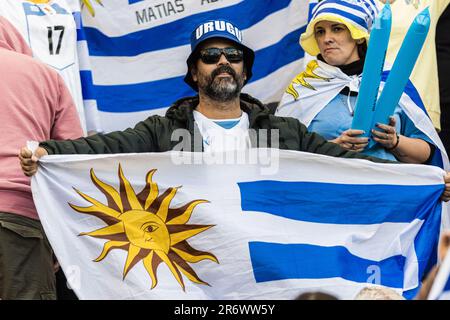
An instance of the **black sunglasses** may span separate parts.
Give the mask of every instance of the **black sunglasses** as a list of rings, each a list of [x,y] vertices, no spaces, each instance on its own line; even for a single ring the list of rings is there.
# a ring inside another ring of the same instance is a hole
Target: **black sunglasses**
[[[243,61],[243,51],[239,49],[231,47],[225,48],[207,48],[200,51],[200,58],[204,64],[213,64],[217,63],[220,59],[221,55],[224,54],[227,60],[232,63],[237,63]]]

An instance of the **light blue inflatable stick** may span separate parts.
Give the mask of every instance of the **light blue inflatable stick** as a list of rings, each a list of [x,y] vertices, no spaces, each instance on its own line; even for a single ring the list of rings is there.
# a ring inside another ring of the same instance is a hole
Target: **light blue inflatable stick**
[[[430,13],[428,7],[417,15],[409,29],[393,65],[392,69],[389,74],[382,92],[377,102],[373,119],[372,128],[379,130],[376,126],[377,123],[388,124],[390,116],[394,114],[394,111],[402,95],[422,48],[428,33],[430,26]],[[368,149],[377,143],[371,139]]]
[[[364,130],[366,132],[360,137],[367,137],[371,136],[370,130],[373,122],[373,117],[377,99],[387,50],[390,36],[392,21],[392,12],[388,1],[382,10],[375,20],[373,25],[363,70],[361,84],[356,104],[351,128],[354,129]]]

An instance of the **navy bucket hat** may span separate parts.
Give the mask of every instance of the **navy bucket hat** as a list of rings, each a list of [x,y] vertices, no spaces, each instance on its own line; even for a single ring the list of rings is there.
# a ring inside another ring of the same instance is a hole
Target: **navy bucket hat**
[[[222,19],[214,20],[207,21],[197,26],[191,35],[191,53],[187,60],[188,70],[184,80],[188,85],[196,91],[198,91],[197,83],[192,79],[191,72],[192,67],[198,57],[198,48],[201,43],[208,39],[217,38],[227,39],[235,43],[244,53],[244,66],[245,64],[247,78],[244,83],[245,85],[252,75],[252,68],[255,56],[254,51],[243,44],[242,39],[242,33],[239,28],[238,28],[230,22]]]

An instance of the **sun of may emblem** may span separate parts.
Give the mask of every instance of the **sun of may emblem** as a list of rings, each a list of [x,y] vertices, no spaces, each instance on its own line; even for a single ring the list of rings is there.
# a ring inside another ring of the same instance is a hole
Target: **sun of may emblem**
[[[85,194],[74,188],[77,193],[92,205],[86,208],[68,203],[77,212],[94,216],[104,221],[107,226],[91,232],[84,232],[79,235],[110,240],[104,244],[103,250],[95,262],[99,262],[105,258],[112,249],[120,249],[128,251],[127,257],[123,271],[123,280],[134,266],[142,260],[145,268],[152,280],[152,290],[157,284],[157,268],[161,263],[165,263],[184,291],[185,287],[182,275],[186,276],[190,281],[201,284],[210,285],[200,279],[188,263],[196,263],[203,260],[208,259],[218,263],[217,259],[213,254],[196,250],[187,243],[188,239],[214,226],[212,225],[199,225],[187,224],[196,206],[210,201],[204,200],[195,200],[177,208],[169,208],[170,204],[180,187],[173,187],[169,188],[159,196],[159,186],[151,180],[157,169],[149,171],[146,177],[146,185],[141,192],[135,193],[133,187],[124,175],[120,163],[118,171],[120,183],[119,190],[99,180],[91,168],[90,174],[91,180],[107,199],[107,205]]]
[[[308,78],[321,80],[329,82],[331,80],[330,78],[322,77],[318,75],[314,72],[319,66],[318,62],[315,60],[311,60],[308,64],[305,70],[296,76],[286,90],[286,93],[291,94],[296,101],[300,96],[298,91],[296,88],[297,85],[300,85],[304,87],[312,90],[316,90],[306,79]]]

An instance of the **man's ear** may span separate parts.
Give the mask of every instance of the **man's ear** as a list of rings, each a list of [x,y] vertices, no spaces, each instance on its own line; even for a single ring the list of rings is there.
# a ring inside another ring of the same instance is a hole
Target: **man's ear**
[[[191,75],[192,78],[194,82],[197,82],[198,81],[197,72],[197,68],[194,66],[192,66],[190,71]]]
[[[247,79],[247,69],[245,65],[244,64],[243,73],[243,78],[245,82]]]

